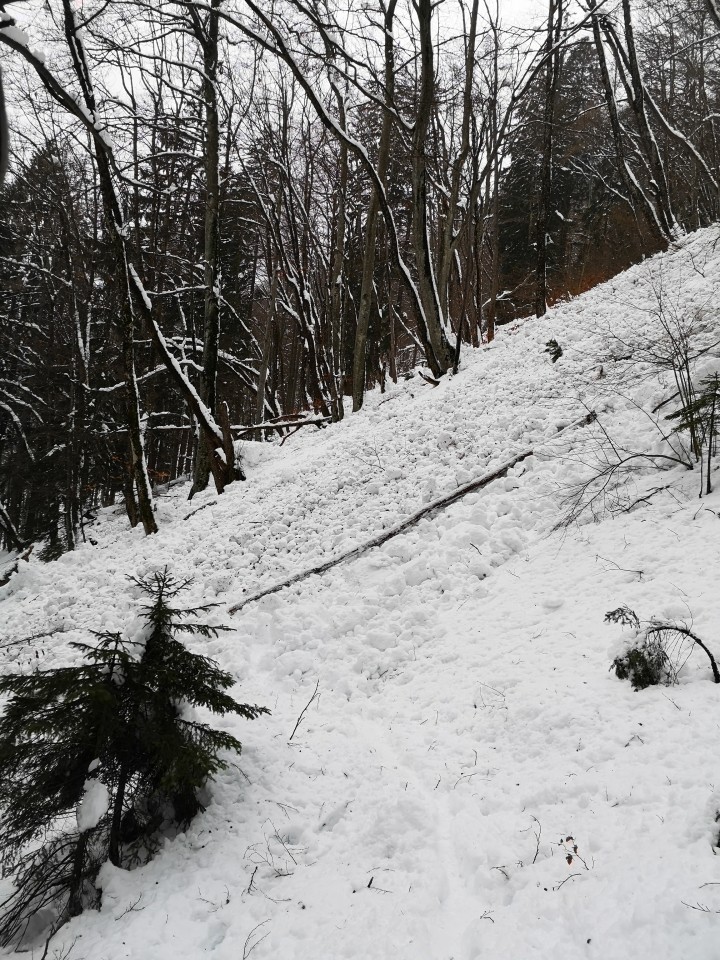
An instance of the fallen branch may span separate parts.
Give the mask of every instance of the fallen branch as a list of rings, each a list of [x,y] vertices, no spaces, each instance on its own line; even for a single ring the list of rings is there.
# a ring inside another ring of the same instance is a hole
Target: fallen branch
[[[558,891],[565,883],[574,878],[578,876],[582,876],[582,874],[578,872],[571,874],[564,879],[557,885],[553,887],[553,891]]]
[[[659,403],[652,409],[651,413],[654,414],[656,413],[665,406],[670,403],[677,399],[680,395],[679,390],[671,396],[667,398]]]
[[[691,640],[705,652],[709,659],[714,681],[716,684],[720,684],[720,671],[713,654],[702,640],[688,628],[680,624],[669,622],[658,622],[652,621],[646,632],[647,636],[657,636],[667,630],[673,631]]]
[[[623,472],[632,469],[627,465],[645,461],[655,464],[660,463],[682,466],[688,470],[694,469],[692,463],[683,459],[665,454],[631,453],[624,457],[616,449],[612,448],[617,460],[609,460],[602,449],[598,455],[599,469],[590,478],[573,487],[564,501],[568,509],[553,529],[558,530],[564,529],[577,522],[584,513],[591,510],[595,516],[596,503],[610,501],[613,496],[619,501],[618,490],[621,489]],[[619,502],[610,507],[616,511],[620,511]],[[605,457],[604,464],[600,459],[601,455]]]
[[[621,512],[628,513],[636,506],[641,503],[649,503],[650,499],[658,493],[670,488],[672,484],[665,484],[657,487],[646,496],[640,497],[631,503],[628,507],[624,508]]]
[[[481,489],[498,479],[505,477],[510,469],[536,453],[535,448],[531,448],[517,455],[495,470],[460,487],[450,494],[437,498],[398,524],[357,547],[331,559],[294,575],[287,579],[263,590],[231,606],[227,612],[234,615],[247,605],[298,583],[314,575],[319,575],[340,564],[358,558],[370,550],[382,545],[415,525],[422,519],[440,510],[445,509],[470,493]],[[595,421],[596,413],[592,410],[589,414],[559,430],[558,435],[576,427],[586,426]]]
[[[641,582],[645,571],[621,567],[614,561],[604,557],[596,553],[596,560],[601,560],[612,564],[616,572],[629,572],[637,576]]]
[[[5,586],[17,571],[19,567],[20,560],[28,562],[34,547],[34,543],[21,554],[15,558],[15,560],[10,562],[4,572],[0,574],[0,587]]]
[[[260,937],[253,943],[251,943],[251,939],[256,932],[265,924],[269,922],[269,918],[259,923],[251,930],[246,939],[243,950],[243,960],[247,960],[247,959],[255,948],[265,939],[269,936],[269,932]]]
[[[268,421],[256,424],[252,426],[234,425],[230,428],[237,437],[260,430],[281,430],[290,428],[299,429],[304,426],[315,425],[320,429],[332,420],[328,415],[327,417],[315,417],[304,419],[297,419],[287,418],[277,421]]]
[[[292,740],[303,719],[305,714],[317,696],[319,688],[319,679],[316,683],[314,691],[310,699],[301,712],[296,722],[288,742]]]
[[[26,637],[22,637],[9,640],[4,640],[0,645],[0,650],[4,650],[16,646],[32,643],[40,639],[53,636],[64,631],[64,624],[52,630],[43,632]]]
[[[206,508],[217,504],[217,500],[213,500],[215,501],[208,502],[193,510],[189,513],[183,518],[183,523],[189,519],[197,513]]]

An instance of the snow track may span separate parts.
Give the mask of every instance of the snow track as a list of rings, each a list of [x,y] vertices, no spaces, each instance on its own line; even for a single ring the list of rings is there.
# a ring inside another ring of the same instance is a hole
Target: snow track
[[[538,320],[505,327],[494,346],[467,355],[462,373],[432,389],[416,377],[369,399],[366,411],[322,432],[300,432],[282,446],[245,444],[248,483],[186,502],[186,488],[174,487],[158,502],[159,535],[145,539],[112,507],[86,532],[94,541],[52,564],[25,563],[0,594],[3,643],[44,635],[0,650],[6,670],[60,664],[75,657],[67,642],[88,637],[88,629],[134,629],[138,592],[125,580],[168,565],[176,577],[195,577],[187,601],[217,601],[214,617],[234,630],[200,647],[237,675],[241,699],[268,705],[274,714],[251,724],[224,719],[245,744],[243,756],[212,785],[207,809],[148,866],[129,873],[103,867],[103,906],[60,930],[56,946],[75,944],[70,960],[193,960],[198,957],[300,960],[462,960],[556,958],[715,960],[720,956],[720,858],[714,856],[720,793],[716,754],[719,693],[701,656],[690,659],[678,687],[635,693],[608,673],[609,649],[619,630],[603,623],[604,612],[626,602],[642,616],[693,617],[695,630],[720,654],[720,496],[697,500],[697,473],[648,468],[628,491],[628,512],[553,534],[570,484],[586,477],[599,431],[558,431],[594,408],[614,441],[638,452],[667,450],[646,412],[674,391],[649,360],[657,338],[657,305],[698,317],[699,339],[709,346],[720,338],[714,307],[720,264],[711,229]],[[372,539],[429,503],[536,445],[544,448],[500,479],[355,560],[250,605],[230,619],[227,608],[279,581]],[[553,337],[564,356],[553,366],[543,348]],[[319,689],[291,742],[290,733],[319,680]]]

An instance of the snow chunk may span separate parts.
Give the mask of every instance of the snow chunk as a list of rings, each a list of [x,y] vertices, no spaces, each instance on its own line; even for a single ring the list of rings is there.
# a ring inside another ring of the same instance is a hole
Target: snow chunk
[[[25,47],[29,47],[29,37],[27,33],[14,25],[8,25],[10,26],[3,27],[1,31],[3,35],[7,37],[11,40]],[[0,24],[4,21],[0,20]]]
[[[108,788],[99,780],[92,778],[85,781],[83,797],[76,809],[77,829],[81,832],[94,828],[108,810],[110,800]]]

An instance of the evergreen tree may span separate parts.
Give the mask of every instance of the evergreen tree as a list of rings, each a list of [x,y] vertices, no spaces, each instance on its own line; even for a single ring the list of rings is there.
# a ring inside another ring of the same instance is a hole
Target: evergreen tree
[[[697,387],[679,409],[669,415],[666,419],[677,421],[674,432],[686,431],[689,435],[696,456],[701,465],[701,484],[700,497],[703,493],[703,485],[708,496],[712,491],[711,478],[712,460],[716,449],[720,420],[720,374],[715,372],[702,379]],[[702,469],[705,468],[704,484]]]
[[[4,873],[13,875],[15,890],[0,906],[0,944],[31,940],[42,926],[54,929],[100,899],[93,883],[102,864],[107,858],[118,868],[150,857],[161,828],[187,824],[201,808],[196,791],[226,763],[219,751],[241,752],[239,740],[192,718],[187,709],[198,705],[220,715],[231,713],[253,720],[268,709],[236,702],[226,691],[236,682],[212,660],[187,650],[175,635],[183,631],[210,638],[220,630],[194,620],[209,607],[175,608],[171,602],[188,583],[176,582],[166,571],[136,582],[151,601],[141,609],[147,625],[141,642],[129,642],[116,633],[97,634],[95,645],[73,644],[84,655],[81,665],[0,678],[0,693],[11,697],[0,723],[0,846]]]

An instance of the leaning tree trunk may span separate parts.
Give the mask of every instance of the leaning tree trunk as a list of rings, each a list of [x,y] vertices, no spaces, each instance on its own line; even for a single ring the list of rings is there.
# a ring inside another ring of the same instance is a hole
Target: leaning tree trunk
[[[647,221],[656,239],[661,246],[666,246],[669,238],[667,230],[653,200],[646,192],[635,175],[629,163],[615,93],[609,71],[603,42],[601,22],[597,0],[588,0],[588,5],[590,10],[594,44],[596,49],[605,98],[620,175],[627,192],[628,201],[634,209],[634,204],[638,203],[645,213]]]
[[[673,211],[665,167],[662,160],[656,139],[650,125],[647,114],[644,86],[637,57],[631,13],[629,0],[622,0],[625,31],[626,51],[632,86],[633,96],[631,100],[631,106],[635,115],[643,146],[652,176],[652,188],[656,198],[656,205],[663,227],[669,238],[675,237],[679,229]]]

